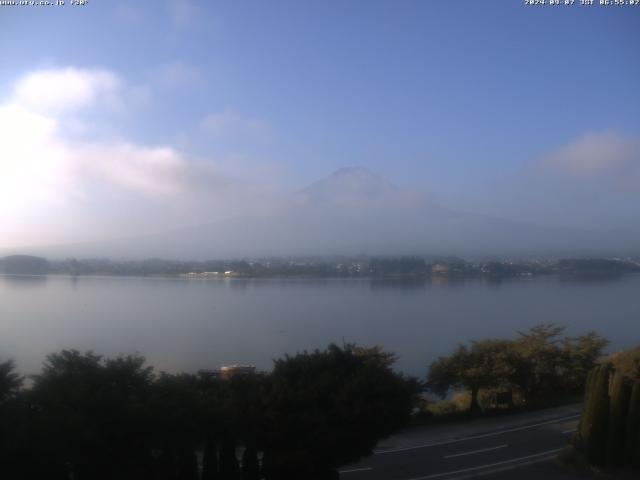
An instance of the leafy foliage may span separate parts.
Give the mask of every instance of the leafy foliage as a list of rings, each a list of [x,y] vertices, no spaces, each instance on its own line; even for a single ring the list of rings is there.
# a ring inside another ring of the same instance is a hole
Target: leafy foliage
[[[378,348],[368,349],[350,345],[343,348],[332,345],[327,350],[300,354],[275,361],[274,373],[241,375],[226,379],[206,374],[155,374],[140,355],[104,358],[91,352],[65,350],[48,356],[39,375],[34,376],[31,388],[21,390],[22,380],[15,372],[13,362],[0,363],[0,473],[3,478],[18,479],[134,480],[258,479],[263,474],[270,480],[332,476],[339,465],[369,453],[380,437],[391,433],[405,424],[411,410],[418,383],[392,372],[394,357]],[[266,454],[260,473],[259,450]],[[243,451],[241,465],[237,453],[238,447]]]
[[[640,382],[635,382],[633,385],[630,398],[625,439],[625,459],[626,463],[635,467],[640,467]]]
[[[8,360],[0,363],[0,405],[12,398],[18,393],[23,383],[23,378],[15,372],[15,364],[13,360]]]
[[[465,388],[471,391],[470,411],[475,412],[481,410],[478,401],[478,393],[481,388],[497,387],[505,384],[512,370],[510,360],[510,344],[503,340],[485,340],[472,342],[470,348],[460,344],[451,357],[441,357],[431,365],[428,376],[429,384],[434,391],[444,394],[451,388]]]
[[[327,350],[302,353],[276,361],[273,372],[268,414],[271,425],[267,442],[268,448],[265,453],[269,457],[268,474],[276,478],[295,478],[296,472],[305,471],[308,476],[320,475],[369,453],[379,439],[402,427],[408,419],[418,387],[417,382],[394,373],[391,368],[393,357],[383,352],[380,348],[364,349],[347,344],[343,349],[333,344]]]
[[[607,464],[611,466],[617,467],[622,465],[624,460],[625,424],[627,419],[627,413],[630,396],[630,389],[625,383],[623,375],[618,372],[613,373],[610,388],[610,406],[608,432],[606,455]]]
[[[573,440],[574,446],[583,453],[592,465],[604,467],[640,466],[640,382],[629,379],[622,371],[612,370],[611,364],[604,364],[597,367],[589,373],[586,386],[584,407],[578,431]]]
[[[470,411],[478,413],[480,409],[478,398],[480,389],[494,389],[506,391],[518,390],[526,401],[541,401],[553,397],[561,392],[578,392],[583,389],[587,374],[601,356],[607,341],[594,332],[578,337],[561,337],[565,328],[550,324],[541,324],[535,326],[526,332],[521,332],[516,340],[498,339],[489,339],[471,342],[469,346],[459,345],[451,356],[441,357],[430,365],[427,377],[429,387],[438,394],[445,395],[452,389],[468,389],[471,393]]]
[[[614,368],[630,381],[635,382],[640,382],[640,346],[624,351],[615,353],[608,359]]]

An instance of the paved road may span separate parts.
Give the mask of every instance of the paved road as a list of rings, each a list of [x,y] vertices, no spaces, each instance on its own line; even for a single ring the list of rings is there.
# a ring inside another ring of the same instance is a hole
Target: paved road
[[[453,425],[451,429],[452,435],[446,435],[446,428],[438,427],[437,431],[431,431],[427,428],[413,429],[386,442],[371,456],[358,463],[341,468],[342,480],[452,480],[481,475],[488,479],[495,473],[553,458],[567,442],[577,427],[580,405],[575,405],[545,411]]]

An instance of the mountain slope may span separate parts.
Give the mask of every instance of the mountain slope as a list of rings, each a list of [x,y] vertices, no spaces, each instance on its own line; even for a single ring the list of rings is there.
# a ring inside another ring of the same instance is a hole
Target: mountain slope
[[[381,177],[363,168],[349,167],[337,171],[290,196],[279,208],[268,214],[254,214],[176,230],[162,234],[57,249],[56,256],[158,257],[192,259],[206,258],[348,254],[394,255],[411,254],[459,255],[464,256],[484,255],[597,254],[626,251],[636,245],[637,238],[623,237],[605,232],[586,232],[569,229],[546,228],[453,211],[436,203],[427,196],[402,190]]]

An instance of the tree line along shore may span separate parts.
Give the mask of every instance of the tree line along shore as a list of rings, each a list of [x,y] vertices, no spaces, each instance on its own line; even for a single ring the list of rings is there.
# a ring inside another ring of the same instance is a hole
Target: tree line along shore
[[[423,380],[405,376],[392,369],[396,357],[379,346],[367,348],[349,344],[277,358],[270,372],[244,372],[224,377],[205,370],[195,373],[158,373],[139,355],[105,358],[90,352],[67,350],[48,355],[40,373],[27,379],[20,376],[11,360],[0,362],[0,472],[2,478],[47,479],[251,480],[336,479],[338,467],[370,454],[378,441],[406,426],[542,407],[582,398],[588,386],[584,420],[572,454],[600,466],[608,454],[592,453],[606,451],[607,437],[619,442],[623,434],[607,434],[609,409],[615,405],[616,415],[610,424],[620,427],[620,419],[638,422],[640,369],[640,348],[605,356],[606,340],[593,331],[577,337],[566,336],[562,327],[543,323],[510,339],[483,339],[459,346],[449,355],[437,359],[427,366]],[[625,453],[610,465],[640,465],[640,437],[634,429],[624,431]],[[589,429],[593,415],[599,416],[600,430]],[[612,401],[594,406],[595,399],[609,398],[611,388]]]
[[[367,256],[339,257],[272,258],[227,260],[185,261],[158,259],[134,260],[80,259],[48,260],[44,258],[27,255],[13,255],[0,258],[0,273],[20,275],[35,275],[54,274],[77,275],[152,276],[181,276],[193,278],[253,277],[346,277],[421,278],[442,277],[465,278],[471,277],[502,278],[556,274],[566,276],[602,276],[621,275],[640,271],[640,257],[612,258],[582,258],[523,260],[493,260],[470,261],[455,257],[422,257],[418,256],[376,257]]]

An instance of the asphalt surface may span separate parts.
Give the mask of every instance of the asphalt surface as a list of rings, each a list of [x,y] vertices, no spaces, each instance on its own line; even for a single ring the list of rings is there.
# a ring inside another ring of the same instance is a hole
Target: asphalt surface
[[[467,478],[481,475],[485,478],[505,478],[504,472],[553,459],[571,437],[577,427],[580,405],[526,414],[518,414],[496,420],[470,422],[453,426],[449,436],[446,428],[440,427],[435,431],[430,431],[428,427],[410,430],[380,445],[374,454],[358,463],[343,467],[340,471],[340,478],[344,480],[449,480]]]

